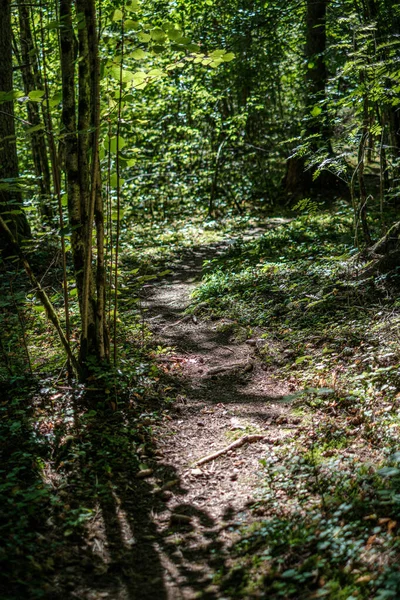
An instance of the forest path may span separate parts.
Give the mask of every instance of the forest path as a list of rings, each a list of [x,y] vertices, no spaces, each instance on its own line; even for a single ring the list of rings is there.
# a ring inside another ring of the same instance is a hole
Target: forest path
[[[160,346],[173,348],[171,352],[159,356],[159,363],[181,390],[168,419],[154,431],[158,446],[154,473],[155,497],[162,500],[152,508],[155,544],[159,560],[158,576],[152,578],[144,567],[140,586],[142,598],[164,599],[225,598],[215,581],[215,574],[223,562],[229,561],[229,547],[236,538],[234,531],[243,522],[252,522],[252,510],[261,482],[258,474],[259,460],[267,455],[269,447],[283,437],[293,436],[296,429],[296,419],[291,416],[287,405],[278,402],[291,391],[290,385],[278,382],[267,372],[257,353],[264,340],[247,340],[231,320],[205,320],[184,315],[192,293],[201,278],[203,261],[224,254],[232,241],[227,241],[183,251],[173,267],[173,274],[163,281],[144,287],[142,300],[146,320]],[[227,446],[247,434],[264,435],[263,439],[228,452],[201,466],[196,466],[196,461]],[[142,562],[147,563],[146,553],[143,547]],[[259,235],[260,231],[255,229],[249,236]]]

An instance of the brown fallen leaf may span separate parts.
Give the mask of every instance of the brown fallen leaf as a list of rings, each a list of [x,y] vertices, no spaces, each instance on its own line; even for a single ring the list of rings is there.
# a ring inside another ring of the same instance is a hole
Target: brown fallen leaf
[[[394,529],[397,525],[397,521],[393,520],[390,520],[387,525],[388,533],[392,533]]]
[[[376,540],[376,534],[370,536],[367,541],[366,547],[368,548],[372,546]]]

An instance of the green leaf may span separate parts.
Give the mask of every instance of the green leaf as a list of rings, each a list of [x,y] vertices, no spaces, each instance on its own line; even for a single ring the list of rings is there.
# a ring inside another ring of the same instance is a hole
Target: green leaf
[[[125,5],[125,7],[126,11],[131,12],[136,12],[139,10],[140,6],[138,1],[136,0],[130,0],[130,2]]]
[[[139,84],[143,83],[147,76],[146,72],[142,71],[137,71],[133,74],[132,79],[135,84]]]
[[[45,91],[43,90],[34,90],[30,92],[29,92],[28,96],[30,101],[38,102],[42,101],[43,95],[44,97]]]
[[[181,37],[182,33],[181,31],[173,26],[168,26],[170,27],[166,28],[166,32],[170,40],[175,41],[179,39]]]
[[[130,71],[123,69],[121,70],[119,66],[114,66],[109,69],[109,71],[110,75],[115,79],[119,81],[121,77],[122,84],[123,83],[127,83],[133,80],[134,80],[134,74]]]
[[[235,59],[235,54],[231,52],[226,54],[222,57],[222,58],[224,62],[229,62]]]
[[[290,569],[285,571],[281,574],[282,579],[283,578],[292,578],[297,575],[297,571],[293,569]]]
[[[392,477],[400,474],[400,470],[398,468],[392,467],[383,467],[376,472],[383,477]]]
[[[191,43],[191,39],[186,36],[180,36],[175,40],[174,41],[178,44],[184,46],[186,46]]]
[[[53,107],[59,104],[62,100],[62,93],[55,93],[49,101],[50,108],[51,107]]]
[[[141,49],[139,48],[135,50],[130,54],[130,57],[134,58],[136,60],[142,60],[146,58],[148,54]]]
[[[163,30],[159,27],[154,27],[150,32],[151,37],[154,41],[159,42],[161,42],[165,40],[167,36],[166,35]]]
[[[118,215],[117,211],[112,211],[111,216],[112,221],[117,221],[118,219]],[[124,217],[124,210],[121,209],[119,215],[119,220],[122,220]],[[123,180],[120,180],[122,186],[122,184]]]
[[[151,38],[150,34],[144,32],[140,32],[139,31],[138,36],[139,41],[146,43],[150,41],[151,39]]]
[[[222,56],[226,54],[226,51],[224,50],[219,49],[215,50],[209,54],[209,57],[213,59],[224,57]]]
[[[154,45],[152,48],[153,53],[156,54],[160,54],[164,52],[165,51],[165,47],[161,45]]]
[[[118,184],[117,174],[116,173],[112,173],[110,177],[110,183],[111,187],[116,188]],[[124,184],[125,180],[122,178],[120,178],[119,181],[120,187]]]
[[[311,116],[315,117],[319,116],[322,112],[322,109],[318,106],[314,106],[311,112],[310,111]]]
[[[37,313],[42,313],[46,310],[45,309],[43,306],[39,305],[35,305],[33,308],[33,310]]]
[[[116,154],[117,150],[117,137],[115,136],[110,139],[109,146],[111,152],[115,154]],[[125,147],[126,143],[124,139],[120,136],[118,138],[118,150],[120,151]]]
[[[59,28],[60,27],[60,23],[56,20],[54,20],[49,22],[45,25],[45,29],[50,30],[54,30]]]
[[[159,69],[151,69],[147,74],[148,77],[161,77],[165,74],[164,71],[163,71]]]
[[[123,12],[120,9],[116,9],[114,12],[112,19],[112,21],[118,21],[122,20],[123,16]]]
[[[11,101],[18,98],[24,97],[24,93],[22,91],[16,90],[12,90],[7,92],[3,91],[0,91],[0,103],[7,102]]]
[[[297,358],[295,362],[296,365],[300,364],[312,357],[311,355],[305,355]]]
[[[39,124],[34,126],[26,128],[25,131],[27,134],[31,134],[38,131],[43,130],[44,130],[44,124]]]
[[[131,19],[127,19],[124,23],[124,26],[125,30],[133,30],[137,31],[139,29],[140,25],[138,21],[135,21]]]

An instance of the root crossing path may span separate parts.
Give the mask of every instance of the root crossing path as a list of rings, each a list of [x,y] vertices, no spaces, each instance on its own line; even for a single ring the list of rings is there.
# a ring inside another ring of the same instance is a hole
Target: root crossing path
[[[232,321],[224,320],[209,320],[185,315],[191,294],[200,280],[203,261],[226,251],[229,241],[184,252],[174,266],[173,274],[160,283],[146,287],[143,292],[143,306],[148,324],[162,347],[173,348],[159,359],[163,369],[179,380],[180,393],[167,419],[156,431],[157,449],[152,476],[146,479],[146,485],[153,485],[152,535],[146,537],[142,551],[143,566],[137,584],[141,598],[161,599],[230,598],[219,587],[217,575],[222,564],[229,565],[230,546],[237,537],[237,530],[243,522],[250,522],[254,519],[253,510],[262,481],[259,472],[259,460],[265,457],[278,438],[295,435],[295,425],[291,426],[287,405],[278,402],[289,390],[288,386],[276,382],[264,369],[258,353],[260,340],[248,340]],[[284,429],[278,424],[282,419],[287,422]],[[151,547],[150,553],[146,553],[146,545]]]

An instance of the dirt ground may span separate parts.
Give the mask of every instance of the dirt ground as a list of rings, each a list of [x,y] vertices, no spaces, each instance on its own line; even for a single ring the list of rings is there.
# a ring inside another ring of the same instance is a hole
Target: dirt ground
[[[180,379],[182,391],[174,407],[172,421],[167,420],[157,431],[158,447],[157,467],[155,471],[164,505],[154,516],[157,531],[172,552],[160,550],[164,588],[160,597],[171,599],[220,598],[217,585],[211,584],[220,561],[229,560],[229,546],[235,538],[235,527],[254,518],[252,511],[257,499],[257,490],[260,486],[259,461],[280,438],[296,435],[299,420],[291,416],[286,405],[278,401],[293,390],[293,385],[277,382],[265,368],[258,354],[262,339],[243,340],[234,323],[224,320],[213,321],[184,315],[192,292],[200,280],[202,260],[226,251],[226,243],[183,253],[170,278],[158,285],[149,286],[144,292],[143,304],[149,324],[161,346],[171,346],[174,352],[159,360],[166,371],[175,372]],[[215,459],[198,466],[197,461],[227,447],[247,435],[265,437],[228,451]],[[166,481],[163,471],[173,468],[177,483]]]
[[[299,421],[280,400],[294,389],[294,384],[278,382],[261,361],[259,350],[266,341],[254,335],[251,340],[229,320],[210,320],[184,314],[193,291],[201,278],[203,260],[227,251],[228,242],[181,252],[174,265],[172,274],[160,282],[144,287],[142,294],[142,307],[148,324],[160,346],[172,349],[158,357],[159,364],[180,392],[167,416],[155,429],[156,450],[152,457],[143,453],[144,477],[137,484],[131,497],[126,488],[115,503],[113,518],[106,524],[97,523],[93,531],[91,552],[100,557],[96,586],[75,588],[70,597],[91,600],[106,598],[123,600],[227,599],[218,586],[218,570],[228,564],[231,544],[238,539],[237,529],[244,522],[250,523],[256,516],[259,490],[262,483],[259,460],[267,455],[270,448],[285,438],[295,436],[300,426]],[[227,451],[199,466],[198,461],[221,450]],[[249,435],[240,447],[226,450],[231,444]]]

